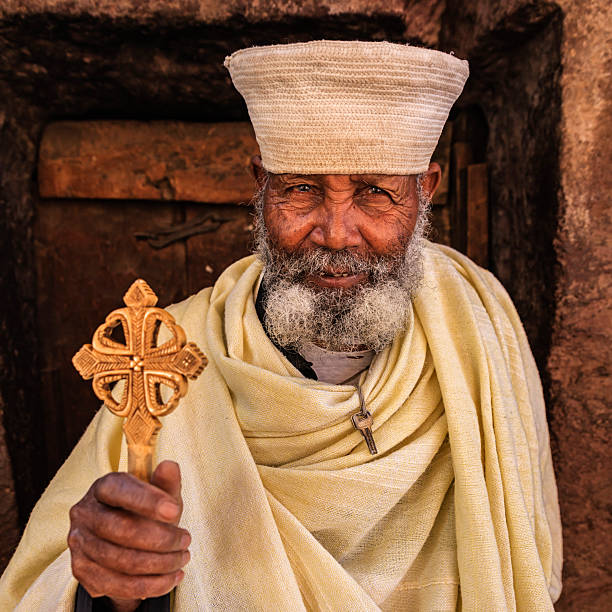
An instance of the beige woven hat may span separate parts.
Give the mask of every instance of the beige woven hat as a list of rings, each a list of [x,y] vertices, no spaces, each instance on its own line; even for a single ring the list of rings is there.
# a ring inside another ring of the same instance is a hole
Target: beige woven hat
[[[235,86],[245,99],[260,148],[264,167],[274,173],[329,174],[370,173],[401,175],[426,171],[451,107],[460,94],[469,74],[468,63],[446,53],[412,46],[384,42],[336,41],[321,40],[312,42],[247,48],[234,53],[224,60]]]

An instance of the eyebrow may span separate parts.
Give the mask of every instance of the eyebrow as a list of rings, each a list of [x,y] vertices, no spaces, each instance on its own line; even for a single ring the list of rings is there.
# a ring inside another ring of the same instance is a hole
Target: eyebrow
[[[371,174],[351,174],[350,177],[359,177],[358,181],[359,180],[363,180],[377,182],[383,182],[399,180],[400,182],[406,177],[398,175]]]
[[[379,185],[391,191],[399,191],[404,185],[404,177],[403,176],[372,174],[364,174],[360,175],[351,175],[351,180],[355,180],[357,182],[366,182],[364,183]]]
[[[371,174],[350,174],[348,175],[352,183],[373,184],[394,193],[399,193],[404,185],[404,180],[408,177],[397,175]],[[282,173],[273,176],[282,184],[287,184],[302,181],[312,183],[323,184],[325,175],[317,174],[304,174]]]
[[[315,181],[320,180],[320,175],[313,175],[293,174],[289,174],[285,173],[283,174],[278,174],[274,176],[282,182],[287,182],[304,179],[305,180]]]

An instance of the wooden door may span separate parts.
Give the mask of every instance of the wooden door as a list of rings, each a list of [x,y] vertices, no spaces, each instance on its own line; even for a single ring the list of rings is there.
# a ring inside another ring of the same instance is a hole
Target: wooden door
[[[47,478],[51,477],[72,449],[100,405],[89,385],[81,380],[71,363],[72,356],[111,310],[121,306],[121,296],[136,278],[145,278],[158,295],[163,307],[211,285],[227,266],[251,251],[252,211],[248,203],[256,187],[249,170],[251,156],[259,151],[249,123],[201,124],[170,122],[101,121],[53,123],[45,129],[40,147],[38,177],[40,195],[34,231],[38,281],[38,317]],[[476,228],[478,244],[486,246],[486,168],[474,169],[470,158],[456,153],[468,145],[453,142],[453,125],[447,124],[434,157],[443,167],[443,181],[433,203],[433,239],[446,244],[453,243],[452,219],[458,215],[464,225],[459,246],[468,251],[474,242],[467,228]],[[476,218],[468,205],[477,191],[480,210]],[[483,259],[487,255],[472,249],[471,255]]]

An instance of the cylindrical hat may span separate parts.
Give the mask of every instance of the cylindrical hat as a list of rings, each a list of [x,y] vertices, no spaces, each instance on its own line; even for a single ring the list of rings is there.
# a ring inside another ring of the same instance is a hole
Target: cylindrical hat
[[[422,173],[427,169],[450,109],[460,94],[469,74],[468,62],[442,52],[406,45],[384,42],[340,41],[321,41],[247,48],[234,53],[224,60],[235,86],[245,99],[261,152],[264,167],[272,173],[321,174],[381,174],[402,175]]]

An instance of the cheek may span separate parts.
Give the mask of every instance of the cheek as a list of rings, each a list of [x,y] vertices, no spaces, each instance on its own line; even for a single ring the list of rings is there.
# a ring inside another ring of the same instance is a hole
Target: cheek
[[[417,217],[417,209],[416,208],[404,209],[388,212],[390,213],[374,219],[362,226],[362,234],[375,253],[379,255],[389,255],[404,250],[415,228]]]
[[[265,206],[263,212],[263,219],[270,239],[272,243],[279,247],[287,250],[291,250],[298,247],[303,240],[307,237],[311,230],[312,226],[307,217],[296,212],[282,207],[269,206]]]

